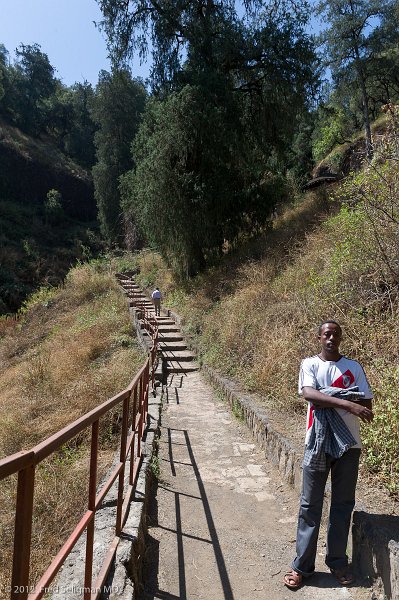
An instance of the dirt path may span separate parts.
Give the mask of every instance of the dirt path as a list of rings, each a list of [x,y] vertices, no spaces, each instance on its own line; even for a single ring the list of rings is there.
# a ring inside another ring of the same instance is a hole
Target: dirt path
[[[252,441],[247,430],[228,410],[199,372],[171,376],[166,389],[159,451],[160,479],[150,521],[145,571],[145,586],[140,600],[160,599],[167,600],[205,599],[212,600],[292,599],[295,595],[304,600],[365,600],[371,598],[371,591],[363,587],[346,588],[337,584],[323,563],[323,534],[320,540],[317,573],[299,592],[293,592],[282,585],[281,580],[295,553],[295,534],[298,499],[288,485],[282,482],[274,468],[266,462],[262,453]]]

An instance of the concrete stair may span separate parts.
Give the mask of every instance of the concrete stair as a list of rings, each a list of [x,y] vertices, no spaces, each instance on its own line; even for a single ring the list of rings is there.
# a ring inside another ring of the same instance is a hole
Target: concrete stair
[[[156,317],[158,323],[159,343],[159,348],[164,370],[168,373],[178,374],[182,374],[199,370],[199,365],[195,360],[195,356],[191,351],[187,350],[187,346],[181,333],[180,329],[170,317],[161,316],[163,317]]]
[[[172,318],[164,315],[160,316],[155,316],[154,307],[152,301],[147,297],[143,293],[139,286],[130,279],[125,279],[123,277],[118,277],[119,281],[129,300],[129,305],[134,306],[136,302],[142,303],[149,311],[151,316],[156,319],[158,327],[158,332],[159,350],[163,373],[182,374],[199,370],[199,366],[193,353],[187,349],[187,345],[184,340],[183,336],[179,327]]]
[[[183,337],[181,333],[179,332],[172,332],[170,333],[159,333],[159,342],[163,344],[165,344],[169,342],[172,342],[183,341]]]
[[[197,371],[200,368],[198,363],[194,361],[188,362],[171,361],[167,361],[165,367],[168,373],[185,373]]]
[[[157,317],[159,337],[159,347],[164,369],[169,373],[177,374],[191,372],[198,370],[199,366],[195,359],[193,352],[189,351],[181,333],[180,329],[172,319],[167,317]]]
[[[169,349],[171,348],[166,347],[166,349],[161,351],[163,359],[170,361],[184,362],[191,361],[193,360],[193,356],[192,352],[188,351],[189,350],[181,351],[173,351]]]
[[[158,328],[158,332],[161,334],[174,333],[178,333],[180,332],[180,328],[178,326],[174,325],[159,325]]]
[[[183,339],[180,341],[175,341],[177,342],[172,341],[166,342],[159,342],[159,348],[161,351],[170,352],[176,352],[183,351],[187,349],[187,346]]]

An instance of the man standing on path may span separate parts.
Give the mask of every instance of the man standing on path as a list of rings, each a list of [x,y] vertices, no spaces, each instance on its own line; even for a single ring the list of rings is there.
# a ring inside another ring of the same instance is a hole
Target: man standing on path
[[[326,321],[319,327],[320,354],[307,358],[302,362],[299,377],[299,392],[308,402],[307,429],[303,467],[303,482],[298,521],[296,544],[297,555],[292,564],[292,570],[285,575],[283,581],[288,588],[297,589],[302,585],[303,579],[314,574],[318,535],[322,512],[324,491],[329,472],[331,471],[331,502],[327,535],[326,564],[339,583],[349,586],[355,579],[348,566],[346,550],[351,517],[355,502],[355,492],[361,447],[359,419],[366,422],[372,422],[372,395],[364,371],[359,363],[340,354],[339,347],[342,340],[342,329],[336,321]]]
[[[158,287],[156,287],[152,294],[153,304],[154,302],[155,314],[156,316],[160,316],[160,308],[162,295]]]

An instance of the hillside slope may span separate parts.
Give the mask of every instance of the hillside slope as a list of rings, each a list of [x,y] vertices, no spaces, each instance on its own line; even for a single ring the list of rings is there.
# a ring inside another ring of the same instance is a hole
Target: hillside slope
[[[297,398],[297,380],[300,361],[305,356],[314,354],[318,350],[317,329],[320,322],[331,318],[340,321],[344,330],[343,352],[363,363],[375,395],[375,420],[363,428],[364,451],[363,462],[368,474],[375,474],[393,496],[399,497],[399,410],[397,399],[399,376],[395,334],[399,312],[399,177],[397,166],[399,155],[398,111],[395,111],[382,144],[372,163],[363,165],[363,169],[343,181],[307,194],[285,209],[264,236],[240,249],[239,253],[225,256],[218,267],[183,286],[174,282],[158,257],[145,253],[139,260],[141,284],[157,284],[164,293],[166,304],[183,316],[187,327],[206,362],[226,375],[236,378],[248,389],[258,392],[266,407],[280,415],[280,422],[288,434],[298,430],[298,422],[303,423],[304,403]],[[327,189],[330,199],[324,199]]]
[[[63,196],[65,211],[68,216],[82,220],[93,220],[96,216],[96,205],[94,199],[91,174],[75,163],[58,149],[50,140],[42,138],[33,138],[14,127],[0,120],[0,198],[7,198],[17,202],[29,205],[41,205],[50,189],[57,189]]]
[[[119,265],[97,260],[74,268],[69,273],[63,287],[39,291],[29,299],[27,307],[17,321],[0,319],[0,457],[34,446],[125,388],[146,358],[130,322],[126,299],[114,275]],[[55,556],[87,507],[87,479],[90,451],[90,436],[79,434],[56,453],[44,460],[36,471],[35,490],[35,505],[31,567],[33,580],[47,568],[50,556]],[[15,478],[10,477],[0,483],[0,598],[5,600],[13,551]],[[112,463],[119,438],[121,407],[116,407],[100,424],[99,480]]]
[[[0,122],[0,313],[12,312],[19,309],[24,299],[41,284],[58,285],[72,264],[86,256],[96,244],[94,233],[97,229],[96,212],[91,175],[66,157],[49,141],[31,138],[14,127]],[[52,188],[59,193],[60,205],[52,212],[46,207],[47,195]]]

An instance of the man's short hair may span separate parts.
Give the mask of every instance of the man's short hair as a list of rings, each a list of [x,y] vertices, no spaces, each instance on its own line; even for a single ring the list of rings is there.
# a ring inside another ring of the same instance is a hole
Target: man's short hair
[[[334,324],[337,326],[338,326],[340,333],[342,333],[342,328],[340,324],[336,321],[331,319],[324,321],[319,325],[318,331],[318,335],[321,336],[323,326],[327,324]]]

